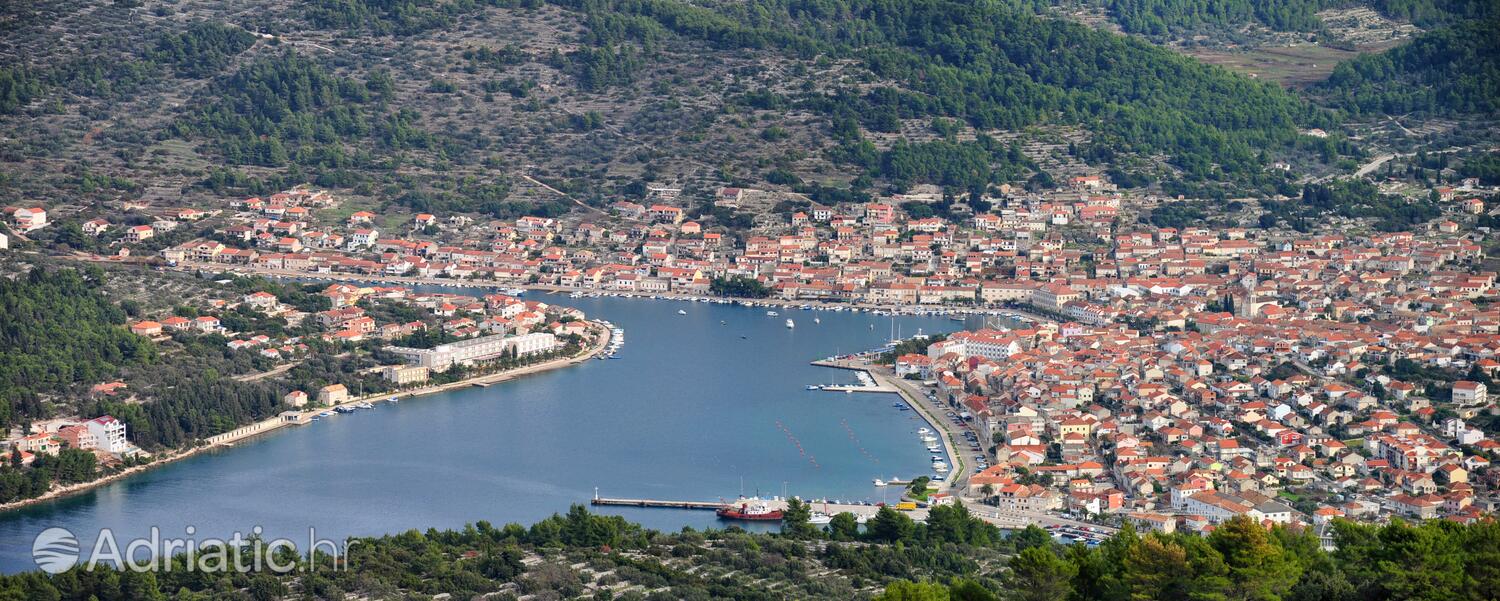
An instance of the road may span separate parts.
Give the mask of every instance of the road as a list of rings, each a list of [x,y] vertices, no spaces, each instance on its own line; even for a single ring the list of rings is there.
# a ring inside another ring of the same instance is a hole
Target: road
[[[1385,163],[1399,156],[1395,154],[1385,154],[1376,158],[1362,166],[1354,172],[1354,178],[1362,177],[1373,172]],[[1411,156],[1409,155],[1401,155],[1404,156]]]

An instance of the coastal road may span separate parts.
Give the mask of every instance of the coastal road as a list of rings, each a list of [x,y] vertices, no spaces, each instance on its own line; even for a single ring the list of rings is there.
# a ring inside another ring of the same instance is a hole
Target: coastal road
[[[962,447],[959,442],[963,429],[956,426],[944,416],[945,408],[927,399],[925,391],[908,381],[894,376],[883,368],[861,361],[849,363],[869,373],[879,385],[896,391],[916,410],[923,414],[924,418],[942,433],[942,439],[946,453],[952,462],[952,469],[944,483],[949,490],[960,494],[968,481],[971,460],[965,455],[961,454]]]

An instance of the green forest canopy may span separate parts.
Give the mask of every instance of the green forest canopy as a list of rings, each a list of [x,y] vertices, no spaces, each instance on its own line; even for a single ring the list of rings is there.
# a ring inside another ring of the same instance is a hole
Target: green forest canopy
[[[478,523],[458,531],[413,531],[361,541],[352,547],[348,570],[332,570],[327,556],[317,559],[318,569],[280,575],[267,571],[222,575],[187,569],[179,556],[170,570],[142,573],[76,569],[56,576],[36,572],[0,577],[0,599],[56,599],[65,601],[218,598],[224,590],[249,591],[249,598],[274,599],[290,595],[290,585],[319,598],[449,595],[457,600],[499,592],[513,583],[525,594],[549,593],[572,599],[590,593],[572,564],[615,576],[600,583],[622,583],[625,592],[598,597],[618,599],[680,599],[863,598],[871,586],[886,590],[878,599],[1077,601],[1301,600],[1483,599],[1500,586],[1500,525],[1490,521],[1466,525],[1443,521],[1375,526],[1336,521],[1329,532],[1337,551],[1327,552],[1313,532],[1279,527],[1269,530],[1243,515],[1221,524],[1210,535],[1138,533],[1128,528],[1096,547],[1055,545],[1048,533],[1033,526],[1006,537],[959,506],[936,507],[924,525],[886,506],[864,527],[844,513],[823,529],[807,527],[805,505],[790,508],[793,519],[780,534],[750,534],[736,529],[702,532],[659,533],[575,506],[565,515],[557,515],[530,526]]]
[[[1424,33],[1408,44],[1377,54],[1368,54],[1338,65],[1328,79],[1312,90],[1328,104],[1356,117],[1408,114],[1444,115],[1465,114],[1500,115],[1500,17],[1462,22],[1455,26]]]
[[[842,90],[832,95],[807,95],[797,100],[831,117],[851,117],[874,131],[887,131],[902,118],[956,117],[979,129],[1018,129],[1037,124],[1084,124],[1102,139],[1132,150],[1167,153],[1193,178],[1252,178],[1261,172],[1260,150],[1290,145],[1296,137],[1298,124],[1331,126],[1331,117],[1275,85],[1251,80],[1134,39],[1096,31],[1075,23],[1036,16],[1032,5],[1023,2],[926,0],[757,0],[701,6],[675,0],[559,0],[563,5],[586,12],[591,22],[616,24],[593,31],[597,44],[617,44],[627,40],[652,40],[666,30],[723,48],[770,48],[802,57],[824,56],[858,59],[879,77],[901,86],[875,85],[864,91]]]

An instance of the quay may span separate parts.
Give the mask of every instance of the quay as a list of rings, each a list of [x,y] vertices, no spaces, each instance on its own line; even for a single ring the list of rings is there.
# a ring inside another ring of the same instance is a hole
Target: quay
[[[617,506],[650,507],[701,510],[717,510],[731,505],[724,502],[659,500],[647,499],[608,498],[596,496],[590,501],[593,506]]]
[[[882,393],[898,393],[900,392],[896,389],[878,385],[826,385],[821,387],[821,390],[836,392],[859,392]]]
[[[716,510],[727,507],[731,507],[742,501],[749,503],[752,499],[742,499],[731,501],[712,501],[666,500],[600,497],[596,494],[591,500],[591,505],[598,506],[646,507],[657,508],[700,510]],[[831,515],[842,513],[849,513],[862,520],[872,518],[877,514],[882,506],[875,504],[842,503],[835,500],[807,500],[802,500],[815,512]],[[774,510],[785,510],[788,504],[787,500],[782,498],[753,499]],[[916,521],[925,521],[929,514],[929,509],[922,507],[903,512]]]

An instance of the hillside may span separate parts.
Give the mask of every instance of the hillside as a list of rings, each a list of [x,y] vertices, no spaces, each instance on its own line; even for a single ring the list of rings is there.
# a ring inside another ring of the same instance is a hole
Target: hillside
[[[1313,92],[1323,97],[1325,102],[1359,118],[1388,114],[1449,115],[1475,114],[1492,116],[1500,113],[1500,40],[1494,33],[1500,29],[1500,18],[1469,21],[1421,35],[1410,43],[1380,54],[1363,56],[1340,65],[1324,83],[1314,88]]]
[[[1227,182],[1237,188],[1271,190],[1276,182],[1262,173],[1263,159],[1294,151],[1298,127],[1332,125],[1328,115],[1273,85],[1254,82],[1141,42],[1034,14],[1038,7],[1020,2],[810,2],[690,3],[677,0],[630,2],[403,2],[260,0],[230,5],[208,2],[21,3],[3,8],[10,33],[0,48],[0,121],[10,134],[0,146],[0,201],[67,198],[75,210],[126,199],[168,204],[271,191],[302,182],[343,190],[367,207],[462,211],[498,216],[556,213],[614,195],[638,196],[648,181],[698,188],[769,182],[831,201],[862,197],[865,191],[933,182],[959,191],[1032,178],[1041,167],[1014,147],[1066,135],[1085,148],[1110,148],[1107,159],[1169,180]]]

